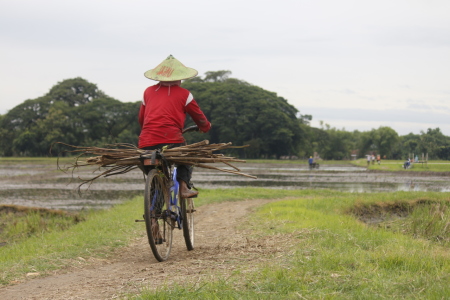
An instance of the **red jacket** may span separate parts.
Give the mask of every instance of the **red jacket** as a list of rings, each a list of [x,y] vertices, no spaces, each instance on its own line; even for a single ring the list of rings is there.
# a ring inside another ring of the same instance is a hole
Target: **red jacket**
[[[186,117],[186,113],[189,114],[202,132],[207,132],[212,126],[205,116],[189,91],[177,85],[165,86],[158,84],[145,89],[143,102],[140,108],[139,117],[139,121],[141,128],[138,147],[141,148],[166,143],[181,143],[185,142],[182,132]]]

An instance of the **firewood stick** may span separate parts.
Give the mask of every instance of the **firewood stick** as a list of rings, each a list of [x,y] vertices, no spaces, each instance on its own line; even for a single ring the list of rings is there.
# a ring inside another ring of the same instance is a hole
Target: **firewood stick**
[[[203,140],[203,141],[195,143],[188,145],[177,147],[164,150],[166,151],[170,151],[174,149],[178,149],[191,148],[196,146],[207,145],[209,144],[209,140]]]
[[[240,172],[242,171],[238,168],[227,162],[223,161],[222,160],[223,163],[231,167]]]
[[[240,160],[238,159],[225,157],[215,158],[195,157],[175,157],[167,158],[166,156],[166,159],[170,161],[173,160],[192,161],[212,162],[213,163],[225,161],[232,162],[245,162],[244,160]]]
[[[247,174],[231,170],[230,170],[219,168],[212,166],[201,164],[195,164],[194,166],[210,169],[213,169],[229,173],[240,175],[251,178],[256,179],[258,177]]]
[[[209,144],[208,139],[200,142],[179,147],[164,150],[162,154],[169,163],[175,163],[198,166],[203,168],[212,169],[234,174],[245,176],[251,178],[257,177],[242,173],[240,169],[231,164],[234,162],[241,162],[245,163],[246,161],[227,156],[221,153],[215,153],[213,152],[231,148],[243,148],[249,146],[231,146],[232,143]],[[150,158],[155,150],[145,150],[139,149],[130,144],[115,144],[106,146],[119,146],[120,148],[81,147],[80,147],[59,143],[71,147],[75,150],[67,152],[77,153],[77,162],[73,165],[74,168],[82,166],[96,165],[100,167],[106,167],[118,173],[107,173],[112,175],[126,173],[135,166],[141,164],[142,158]],[[209,163],[222,163],[234,169],[235,170],[229,170],[213,166],[207,165]],[[85,158],[85,161],[78,161],[79,157],[85,157],[88,155],[95,155],[97,156]]]

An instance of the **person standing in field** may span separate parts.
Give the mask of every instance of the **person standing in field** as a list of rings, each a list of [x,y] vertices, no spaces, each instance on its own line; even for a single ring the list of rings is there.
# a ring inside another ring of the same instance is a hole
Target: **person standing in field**
[[[171,55],[155,68],[144,73],[145,77],[159,82],[149,87],[145,90],[138,118],[141,129],[138,146],[140,149],[149,150],[160,149],[165,146],[176,147],[187,145],[182,133],[187,113],[189,114],[200,130],[205,133],[210,130],[211,124],[203,113],[192,95],[188,90],[181,87],[181,80],[194,77],[199,73],[194,69],[185,66]],[[180,193],[182,198],[190,198],[196,196],[199,192],[191,190],[190,180],[192,175],[192,167],[187,165],[177,165],[177,179],[180,184]]]

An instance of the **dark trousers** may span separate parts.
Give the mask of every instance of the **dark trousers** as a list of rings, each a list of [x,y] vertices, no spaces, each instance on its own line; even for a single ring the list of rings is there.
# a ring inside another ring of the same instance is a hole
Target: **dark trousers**
[[[188,187],[191,188],[191,186],[190,179],[191,181],[193,167],[189,165],[176,164],[177,170],[177,179],[178,181],[182,180],[187,183]],[[183,143],[176,143],[174,144],[160,144],[152,146],[142,148],[142,150],[152,150],[161,149],[165,146],[169,146],[169,148],[179,147],[181,146],[185,146],[185,144]]]

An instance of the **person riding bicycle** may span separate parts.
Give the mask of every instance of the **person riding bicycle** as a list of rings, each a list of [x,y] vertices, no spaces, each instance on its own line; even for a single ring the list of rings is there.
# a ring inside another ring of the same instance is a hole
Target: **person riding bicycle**
[[[181,87],[181,80],[194,77],[199,73],[194,69],[186,67],[171,55],[155,68],[144,73],[145,77],[159,82],[155,85],[149,87],[145,90],[138,117],[141,128],[138,147],[144,150],[149,150],[160,149],[165,146],[174,147],[187,145],[182,133],[186,117],[186,113],[190,115],[192,119],[197,125],[200,131],[205,133],[210,130],[211,124],[206,117],[198,105],[193,96],[188,90]],[[199,192],[191,190],[190,180],[192,175],[192,167],[187,165],[179,165],[177,167],[177,179],[180,184],[180,193],[182,198],[190,198],[196,196]]]

